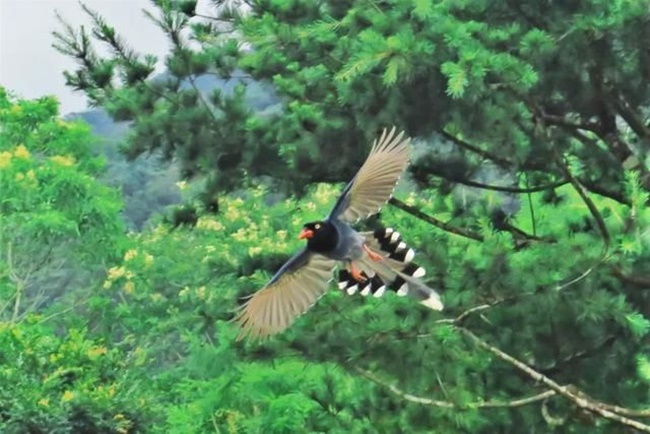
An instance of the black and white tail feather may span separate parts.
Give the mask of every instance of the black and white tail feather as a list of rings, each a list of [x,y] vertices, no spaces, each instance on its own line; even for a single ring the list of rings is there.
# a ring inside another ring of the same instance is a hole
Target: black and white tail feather
[[[437,292],[423,283],[421,279],[426,273],[425,269],[412,262],[415,253],[402,239],[400,233],[390,228],[383,228],[372,232],[362,233],[369,248],[382,255],[384,259],[380,261],[374,261],[368,257],[354,262],[361,268],[361,274],[368,279],[363,282],[356,281],[346,269],[340,269],[338,275],[338,287],[350,295],[359,293],[363,296],[373,295],[375,297],[382,297],[387,290],[395,292],[399,296],[410,296],[433,310],[443,310],[443,305]]]

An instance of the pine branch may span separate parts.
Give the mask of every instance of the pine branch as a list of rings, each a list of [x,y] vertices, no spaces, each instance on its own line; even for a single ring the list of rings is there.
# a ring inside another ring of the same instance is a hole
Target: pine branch
[[[611,238],[604,220],[600,212],[591,199],[586,193],[584,188],[581,184],[571,173],[569,168],[564,160],[558,157],[558,164],[571,184],[583,201],[589,210],[597,224],[597,225],[605,243],[605,252],[609,249]]]
[[[645,126],[642,120],[642,117],[635,113],[623,95],[619,93],[618,97],[607,94],[609,101],[617,112],[635,133],[641,138],[650,138],[650,127]]]
[[[581,122],[575,121],[568,119],[564,116],[551,115],[541,112],[538,118],[543,124],[552,125],[563,127],[576,130],[583,130],[593,132],[598,134],[599,130],[598,124],[591,122]]]
[[[206,15],[198,13],[195,13],[194,16],[197,17],[210,20],[213,21],[230,24],[234,24],[234,20],[233,19],[229,19],[213,16]]]
[[[501,360],[513,366],[527,375],[538,383],[542,383],[551,390],[573,402],[579,407],[597,414],[604,418],[635,429],[642,432],[650,433],[650,426],[629,418],[625,416],[636,417],[645,417],[647,413],[650,416],[650,410],[633,410],[600,402],[590,397],[573,386],[563,386],[519,360],[486,342],[467,329],[457,326],[456,329],[471,340],[478,346],[491,353]]]
[[[558,372],[568,365],[572,364],[573,362],[587,358],[592,356],[599,351],[613,344],[618,337],[615,335],[610,335],[596,345],[590,348],[580,350],[561,359],[562,360],[555,361],[552,365],[545,367],[537,367],[538,370],[546,375],[550,375]]]
[[[484,158],[492,161],[503,167],[510,167],[514,165],[514,163],[505,158],[498,156],[471,144],[463,140],[458,138],[451,134],[443,130],[438,132],[445,138],[460,147],[476,154]]]
[[[503,186],[490,185],[463,179],[449,179],[449,181],[455,182],[466,186],[488,190],[518,194],[525,194],[551,190],[560,187],[569,183],[569,181],[565,179],[548,184],[526,188],[509,187]]]
[[[632,204],[622,193],[614,191],[607,190],[595,183],[591,181],[584,179],[580,179],[579,182],[590,192],[598,195],[604,197],[614,200],[619,203],[629,206]]]
[[[561,158],[557,158],[558,164],[561,168],[570,182],[589,210],[597,225],[601,234],[603,241],[603,245],[600,256],[591,266],[580,275],[567,282],[561,284],[554,288],[555,291],[560,291],[584,279],[596,269],[606,258],[609,251],[611,238],[603,217],[600,212],[591,199],[586,193],[585,189],[577,179],[571,174],[570,170],[565,161]]]
[[[369,371],[356,367],[353,369],[371,381],[381,386],[386,388],[394,394],[406,400],[414,403],[436,407],[446,408],[461,409],[504,408],[513,408],[528,405],[537,402],[545,400],[557,394],[557,392],[550,390],[528,397],[507,401],[479,401],[462,404],[458,404],[448,401],[437,400],[416,396],[403,391],[396,386],[392,385],[387,382],[380,379]]]
[[[650,278],[646,277],[629,275],[625,274],[619,267],[613,266],[612,269],[612,274],[622,281],[629,284],[640,287],[641,288],[650,289]]]
[[[199,89],[195,82],[194,74],[190,74],[187,78],[195,92],[197,93],[197,96],[203,105],[205,109],[216,124],[218,120],[214,112],[213,107],[204,97],[202,93]]]
[[[457,325],[464,321],[466,318],[476,313],[482,312],[500,304],[507,300],[505,299],[500,299],[493,302],[475,306],[464,311],[455,318],[447,318],[438,320],[435,322],[440,324],[445,323],[455,325]]]
[[[409,205],[394,197],[391,197],[388,201],[388,203],[424,221],[448,232],[478,241],[484,241],[484,237],[481,235],[473,231],[456,227],[435,218],[424,213],[415,207]]]

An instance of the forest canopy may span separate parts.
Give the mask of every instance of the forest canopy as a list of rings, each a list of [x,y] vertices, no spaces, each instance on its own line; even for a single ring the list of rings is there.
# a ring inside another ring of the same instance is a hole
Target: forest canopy
[[[10,432],[337,432],[420,432],[455,433],[565,432],[576,433],[650,432],[650,158],[650,6],[647,1],[489,2],[484,0],[416,1],[212,1],[210,14],[197,12],[196,1],[155,0],[146,13],[167,37],[171,48],[163,59],[136,52],[100,14],[82,5],[94,24],[90,29],[64,20],[54,36],[54,47],[78,62],[78,68],[65,73],[66,82],[115,119],[130,123],[123,147],[126,159],[152,154],[181,174],[174,193],[185,202],[135,233],[126,231],[121,216],[124,192],[106,185],[98,142],[83,123],[60,120],[55,99],[22,100],[3,89],[0,93],[0,375],[0,430]],[[413,162],[392,199],[368,225],[398,228],[427,271],[426,283],[441,292],[446,308],[441,314],[389,293],[380,299],[349,296],[333,288],[287,331],[266,341],[238,341],[232,314],[244,298],[258,290],[301,243],[295,238],[303,223],[323,217],[364,159],[378,131],[393,124],[414,138]],[[164,74],[153,73],[159,60],[167,67]]]

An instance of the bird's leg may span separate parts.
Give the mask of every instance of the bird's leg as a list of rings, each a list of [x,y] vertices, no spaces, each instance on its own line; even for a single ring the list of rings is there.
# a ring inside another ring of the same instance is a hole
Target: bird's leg
[[[384,259],[382,255],[379,254],[374,252],[365,244],[363,244],[363,248],[364,250],[373,261],[379,261],[383,259]]]
[[[360,282],[364,282],[368,279],[366,277],[362,275],[359,269],[355,267],[352,261],[349,261],[349,271],[351,275],[356,281]]]

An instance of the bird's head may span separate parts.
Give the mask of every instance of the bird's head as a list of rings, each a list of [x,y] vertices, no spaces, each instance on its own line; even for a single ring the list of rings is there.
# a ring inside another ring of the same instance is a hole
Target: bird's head
[[[311,222],[304,225],[298,237],[300,239],[308,239],[308,247],[312,250],[318,252],[326,252],[333,249],[336,245],[338,240],[337,231],[331,223],[326,221],[319,221],[315,222]]]

